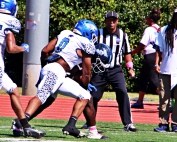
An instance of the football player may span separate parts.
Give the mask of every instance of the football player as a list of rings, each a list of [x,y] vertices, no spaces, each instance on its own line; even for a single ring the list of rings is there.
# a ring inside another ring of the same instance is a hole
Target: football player
[[[19,119],[23,129],[25,137],[30,136],[37,138],[39,138],[45,135],[45,132],[40,131],[32,128],[31,127],[27,120],[25,116],[24,111],[21,105],[19,91],[16,84],[14,83],[4,71],[4,59],[3,61],[4,56],[5,48],[7,52],[12,53],[29,52],[29,45],[25,43],[24,43],[20,46],[16,45],[16,41],[14,35],[14,33],[19,33],[20,29],[21,29],[21,25],[18,19],[16,19],[17,9],[17,5],[16,0],[0,0],[0,48],[0,53],[1,51],[0,58],[0,88],[9,94],[12,108],[15,113]]]
[[[81,84],[74,88],[75,90],[74,95],[77,99],[73,107],[73,112],[72,110],[71,116],[68,123],[62,130],[64,134],[68,134],[73,136],[78,137],[82,136],[82,134],[75,126],[77,120],[83,111],[91,96],[89,92],[86,90],[91,76],[91,58],[95,53],[95,47],[94,43],[97,42],[98,30],[96,26],[92,21],[88,20],[79,20],[75,26],[73,31],[68,30],[64,30],[55,38],[48,43],[43,49],[41,53],[41,65],[42,67],[40,75],[40,80],[38,84],[37,94],[30,100],[25,111],[25,113],[30,116],[35,113],[35,112],[40,106],[40,105],[44,104],[49,97],[50,96],[58,91],[65,80],[66,74],[68,72],[75,66],[82,63],[82,77]],[[68,86],[72,87],[69,81]],[[48,65],[47,62],[51,62]]]
[[[28,115],[30,114],[26,114],[28,120],[30,120],[36,116],[40,113],[46,108],[52,104],[57,96],[58,93],[76,98],[76,94],[78,94],[78,90],[74,88],[80,88],[78,84],[82,83],[82,67],[78,65],[77,65],[70,71],[69,76],[68,78],[67,76],[63,83],[60,87],[57,92],[48,98],[44,104],[40,106],[36,112],[30,116]],[[96,52],[94,56],[91,58],[93,59],[92,62],[93,71],[100,72],[98,73],[104,72],[106,66],[107,68],[112,59],[112,53],[110,48],[105,44],[98,44],[96,47]],[[94,107],[92,103],[88,103],[90,104],[87,104],[84,110],[84,113],[89,124],[89,132],[87,136],[88,138],[97,139],[109,139],[109,138],[98,133],[97,129],[96,128],[96,123],[95,112]],[[19,129],[21,126],[18,120],[19,119],[14,119],[13,122],[13,132],[15,136],[20,136],[19,131],[20,133]],[[96,91],[96,88],[90,84],[88,84],[88,90],[91,91],[93,90]],[[68,83],[70,86],[72,87],[68,87]]]

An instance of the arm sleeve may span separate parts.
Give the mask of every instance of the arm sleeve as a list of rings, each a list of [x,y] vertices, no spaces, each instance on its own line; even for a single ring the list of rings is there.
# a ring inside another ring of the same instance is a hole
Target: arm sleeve
[[[131,52],[131,50],[128,37],[126,33],[123,33],[123,47],[122,45],[123,50],[122,50],[124,54],[130,54]]]
[[[80,43],[82,44],[82,50],[86,53],[92,55],[94,55],[96,50],[95,47],[95,45],[88,40],[88,42],[84,42]]]
[[[146,46],[148,45],[150,37],[149,32],[147,27],[144,31],[142,38],[140,42],[141,43]]]

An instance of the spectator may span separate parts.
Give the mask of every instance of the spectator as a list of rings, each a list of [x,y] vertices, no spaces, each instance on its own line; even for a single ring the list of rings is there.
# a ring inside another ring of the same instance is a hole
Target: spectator
[[[106,12],[105,21],[106,27],[103,27],[105,28],[99,30],[98,43],[105,43],[109,46],[110,46],[112,50],[113,56],[110,66],[106,70],[105,72],[101,73],[94,73],[92,74],[91,83],[93,85],[97,88],[97,91],[92,91],[93,101],[95,110],[97,113],[97,105],[100,100],[102,97],[107,83],[111,84],[116,93],[116,98],[118,105],[121,119],[124,126],[124,130],[129,131],[136,132],[137,130],[134,126],[132,122],[132,118],[131,114],[129,97],[128,96],[125,81],[123,70],[121,64],[123,59],[122,58],[122,53],[124,54],[127,68],[129,70],[129,74],[130,74],[132,78],[135,74],[133,70],[133,66],[130,47],[128,39],[127,34],[117,27],[118,25],[118,15],[115,11],[111,11],[107,13]],[[87,122],[83,127],[84,129],[87,125]]]
[[[159,127],[155,128],[154,131],[159,132],[169,131],[169,125],[170,105],[169,107],[171,97],[174,96],[175,102],[173,110],[171,116],[171,127],[173,132],[177,132],[177,100],[177,72],[177,63],[176,65],[177,57],[177,11],[177,7],[174,11],[172,18],[168,25],[162,27],[157,39],[158,39],[156,43],[159,47],[159,50],[156,52],[155,69],[159,74],[159,87],[158,85],[159,93],[159,118],[160,122]],[[162,58],[161,64],[159,66],[159,59]]]
[[[157,24],[158,20],[160,19],[160,15],[161,13],[159,9],[155,8],[151,10],[151,12],[146,18],[146,22],[149,27],[147,27],[144,31],[142,38],[137,48],[135,48],[132,52],[132,54],[135,54],[140,52],[143,51],[144,58],[143,63],[140,74],[139,91],[139,97],[136,103],[132,104],[131,107],[132,108],[137,108],[142,109],[144,108],[143,103],[144,96],[147,90],[148,84],[148,83],[152,83],[153,90],[156,90],[156,93],[158,93],[158,75],[155,71],[154,69],[155,55],[156,50],[154,49],[153,48],[151,42],[153,43],[156,40],[158,32],[159,32],[160,28]]]

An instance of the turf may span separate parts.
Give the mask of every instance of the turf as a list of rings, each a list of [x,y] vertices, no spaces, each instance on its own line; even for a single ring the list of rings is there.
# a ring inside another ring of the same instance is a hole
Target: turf
[[[135,124],[139,131],[135,133],[129,132],[125,132],[123,129],[123,125],[120,123],[99,122],[98,122],[97,123],[97,127],[100,133],[104,135],[109,136],[110,138],[109,142],[176,142],[177,140],[177,134],[172,132],[160,133],[154,132],[153,129],[158,126],[157,125],[143,124]],[[44,130],[47,134],[46,136],[40,139],[41,140],[52,140],[73,141],[82,141],[87,142],[85,141],[91,142],[104,141],[106,140],[95,140],[84,138],[75,138],[71,136],[67,136],[62,134],[62,129],[68,121],[64,120],[59,120],[39,119],[35,119],[31,121],[30,120],[30,124],[36,128],[40,130]],[[9,138],[13,140],[9,140],[11,141],[15,141],[13,136],[12,134],[12,130],[10,130],[12,118],[0,117],[0,138]],[[85,122],[79,120],[76,125],[78,129],[84,132],[87,132],[87,130],[80,129],[80,128],[84,123]],[[24,139],[25,142],[25,138],[21,137],[19,138]],[[31,140],[34,138],[27,138]],[[3,142],[6,140],[2,140]],[[33,140],[36,141],[38,140]]]

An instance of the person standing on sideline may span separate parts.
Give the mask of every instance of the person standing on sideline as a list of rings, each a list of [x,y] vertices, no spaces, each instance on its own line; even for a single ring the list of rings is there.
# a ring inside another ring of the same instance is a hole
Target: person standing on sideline
[[[19,119],[22,125],[25,137],[29,136],[37,138],[39,138],[45,135],[45,132],[40,131],[31,127],[27,120],[25,116],[25,114],[20,101],[20,94],[16,84],[14,83],[4,71],[5,70],[4,61],[4,54],[5,50],[9,53],[29,52],[29,45],[25,43],[24,43],[20,46],[16,45],[16,41],[15,38],[14,33],[19,33],[20,29],[21,29],[21,25],[18,19],[15,18],[17,13],[17,4],[16,0],[0,0],[0,48],[1,52],[0,57],[0,88],[9,94],[12,108],[15,113]]]
[[[151,10],[151,12],[146,18],[146,22],[148,26],[144,31],[142,38],[138,46],[132,51],[132,55],[140,52],[143,51],[144,58],[143,63],[140,74],[139,91],[139,97],[136,103],[132,104],[131,107],[132,108],[137,108],[142,109],[144,108],[143,103],[144,96],[146,92],[148,85],[148,83],[152,83],[154,91],[155,89],[157,94],[158,92],[158,75],[155,71],[154,69],[155,55],[156,50],[153,48],[151,42],[155,42],[158,33],[160,29],[160,28],[157,24],[158,20],[160,19],[160,15],[161,13],[159,9],[155,8]]]
[[[93,102],[95,110],[95,114],[97,111],[97,107],[98,103],[102,97],[107,83],[110,83],[115,91],[116,95],[116,99],[119,106],[119,111],[122,122],[124,126],[124,130],[129,131],[136,132],[137,130],[134,126],[132,122],[132,119],[130,107],[130,101],[127,92],[125,81],[124,74],[121,64],[123,59],[122,58],[122,53],[124,54],[125,58],[126,66],[129,71],[130,76],[134,78],[135,74],[133,70],[133,64],[132,60],[130,47],[127,34],[117,27],[118,25],[118,15],[115,11],[111,11],[106,13],[105,19],[105,23],[106,27],[103,27],[105,28],[99,30],[98,43],[104,43],[108,45],[112,50],[113,57],[109,67],[102,73],[95,73],[93,72],[92,76],[91,81],[90,83],[97,88],[97,91],[92,91],[91,94],[93,97]],[[87,122],[83,127],[84,129],[87,125]]]
[[[177,132],[177,81],[177,63],[176,65],[177,57],[177,7],[174,11],[172,18],[168,25],[162,27],[160,32],[159,32],[156,44],[159,48],[156,52],[155,69],[159,74],[159,87],[158,85],[159,93],[159,118],[160,122],[159,127],[155,128],[154,131],[157,132],[161,132],[170,131],[169,126],[170,104],[170,99],[173,95],[175,102],[171,116],[171,127],[173,132]],[[161,64],[159,64],[160,58],[162,58]]]

